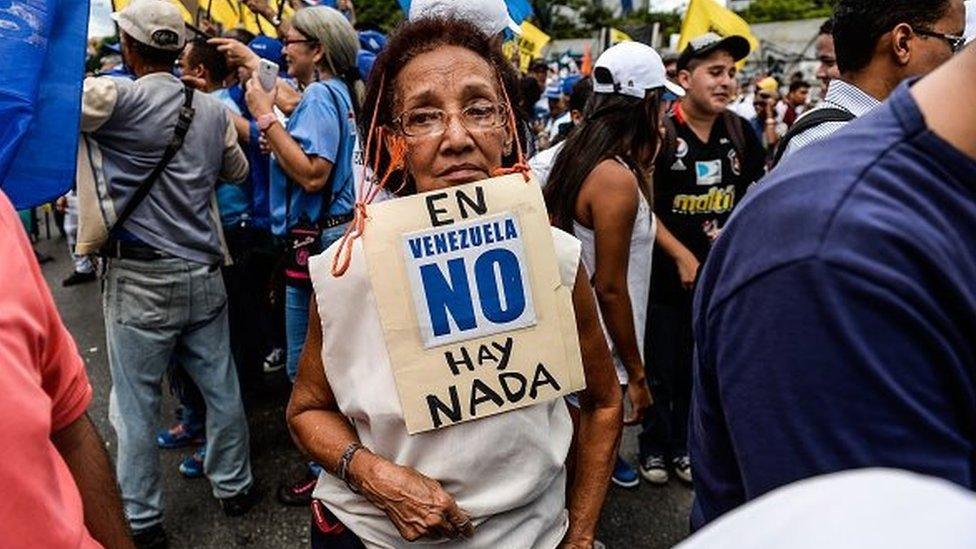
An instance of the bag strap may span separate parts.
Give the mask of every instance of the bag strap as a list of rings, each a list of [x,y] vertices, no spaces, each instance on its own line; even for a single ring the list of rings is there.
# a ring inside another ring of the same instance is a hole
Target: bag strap
[[[848,122],[854,119],[855,115],[844,109],[831,107],[811,110],[808,114],[802,115],[777,143],[775,153],[771,167],[775,167],[780,161],[785,153],[791,140],[798,135],[822,124],[830,122]]]
[[[724,110],[723,116],[730,139],[741,161],[745,162],[747,148],[742,119],[739,115],[729,110]]]
[[[194,89],[184,85],[184,101],[179,112],[179,116],[174,133],[161,159],[135,192],[134,196],[128,201],[109,231],[110,239],[115,233],[117,228],[121,228],[142,202],[148,195],[155,182],[182,146],[186,135],[192,122],[195,112],[192,103]]]

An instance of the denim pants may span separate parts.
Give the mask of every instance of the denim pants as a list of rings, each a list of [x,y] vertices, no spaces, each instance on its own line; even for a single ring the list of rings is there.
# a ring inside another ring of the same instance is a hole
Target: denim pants
[[[308,327],[309,308],[312,292],[310,287],[288,285],[286,289],[285,302],[286,353],[286,370],[289,378],[293,383],[297,375],[299,358],[304,345]],[[321,236],[319,252],[326,249],[342,237],[347,228],[348,223],[324,230]]]
[[[211,482],[213,495],[220,499],[244,493],[252,484],[247,426],[234,363],[230,352],[226,295],[219,268],[175,258],[150,261],[110,259],[103,289],[103,304],[112,387],[108,414],[118,437],[117,473],[126,515],[133,529],[140,530],[162,522],[163,511],[159,458],[155,435],[159,416],[162,379],[172,360],[181,364],[200,390],[206,405],[207,444],[203,470]]]

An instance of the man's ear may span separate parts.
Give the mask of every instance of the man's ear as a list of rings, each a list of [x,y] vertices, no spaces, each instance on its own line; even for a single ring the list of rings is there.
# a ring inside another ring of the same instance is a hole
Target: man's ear
[[[686,69],[678,70],[677,78],[679,85],[686,89],[689,89],[691,85],[691,80],[692,74],[690,70]]]
[[[910,62],[912,45],[913,40],[916,36],[911,26],[906,23],[900,23],[890,32],[891,42],[890,46],[893,58],[897,64],[902,66],[906,65]]]

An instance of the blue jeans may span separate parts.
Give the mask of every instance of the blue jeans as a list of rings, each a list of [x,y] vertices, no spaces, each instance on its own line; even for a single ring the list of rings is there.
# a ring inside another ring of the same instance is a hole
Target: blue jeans
[[[309,308],[312,292],[312,288],[288,285],[286,289],[285,302],[286,353],[286,372],[293,383],[297,375],[299,358],[304,345],[308,327]],[[319,254],[342,237],[347,228],[348,223],[324,230],[320,238]]]
[[[109,406],[109,416],[118,438],[117,473],[126,515],[133,529],[140,530],[162,522],[163,512],[159,457],[154,435],[159,416],[162,379],[172,360],[181,364],[200,390],[206,405],[207,444],[204,470],[211,482],[213,495],[219,499],[235,496],[249,489],[253,481],[250,468],[248,430],[229,341],[226,293],[219,268],[174,258],[150,261],[110,259],[103,291],[103,304],[112,387]]]

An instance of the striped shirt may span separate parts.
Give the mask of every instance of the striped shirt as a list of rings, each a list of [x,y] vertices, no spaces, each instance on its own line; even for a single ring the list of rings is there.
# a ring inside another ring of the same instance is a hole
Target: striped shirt
[[[830,83],[827,93],[822,101],[815,109],[811,109],[808,113],[824,108],[832,108],[846,110],[856,117],[860,117],[879,105],[881,102],[853,85],[840,79],[834,79]],[[849,122],[824,122],[805,131],[795,136],[791,139],[783,156],[784,159],[805,146],[823,139],[844,127]]]

